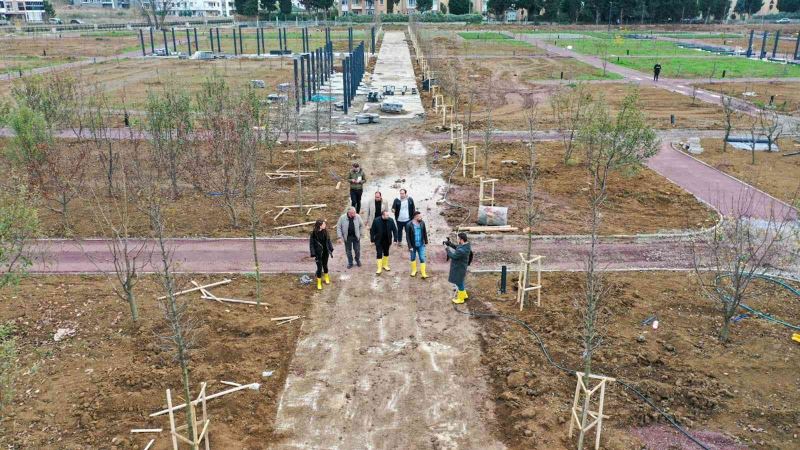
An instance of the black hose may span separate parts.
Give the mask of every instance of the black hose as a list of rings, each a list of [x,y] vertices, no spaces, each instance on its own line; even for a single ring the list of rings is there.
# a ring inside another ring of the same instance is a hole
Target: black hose
[[[514,317],[502,315],[501,314],[466,311],[460,311],[455,303],[453,307],[456,312],[473,317],[480,318],[490,318],[510,321],[519,324],[535,337],[539,345],[549,364],[560,370],[568,373],[572,375],[577,372],[558,363],[553,359],[540,336],[525,322]],[[671,416],[652,402],[646,395],[629,384],[617,378],[615,378],[623,387],[634,394],[654,409],[663,417],[668,421],[671,426],[684,435],[703,450],[710,450],[710,448],[695,438],[687,431]]]

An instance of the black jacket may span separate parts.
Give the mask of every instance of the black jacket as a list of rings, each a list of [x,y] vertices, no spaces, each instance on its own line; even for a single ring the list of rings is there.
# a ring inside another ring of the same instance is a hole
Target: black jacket
[[[370,242],[376,243],[380,243],[384,238],[390,242],[393,241],[394,237],[397,233],[397,228],[395,222],[391,217],[387,219],[388,223],[388,236],[385,236],[386,231],[386,226],[382,222],[382,217],[376,217],[373,222],[370,229]]]
[[[407,244],[409,249],[417,250],[416,245],[416,241],[415,230],[413,221],[409,221],[405,227]],[[420,229],[422,236],[422,241],[424,245],[428,245],[428,240],[426,226],[424,221],[420,221]]]
[[[394,213],[395,220],[398,220],[400,212],[401,205],[401,201],[399,198],[395,198],[392,205],[392,210]],[[411,197],[407,197],[408,202],[409,216],[409,222],[413,217],[413,215],[416,210],[414,202]]]
[[[309,238],[310,256],[316,258],[322,257],[325,253],[327,248],[327,254],[331,255],[334,249],[332,243],[327,234],[321,237],[317,236],[313,231]]]

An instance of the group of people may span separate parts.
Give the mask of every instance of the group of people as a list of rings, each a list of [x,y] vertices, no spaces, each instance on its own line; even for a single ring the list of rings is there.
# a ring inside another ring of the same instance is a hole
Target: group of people
[[[413,198],[409,197],[406,189],[400,189],[399,194],[390,205],[384,200],[381,192],[376,192],[373,199],[368,201],[365,208],[366,221],[369,225],[369,239],[376,249],[376,275],[380,275],[383,271],[390,271],[389,260],[389,252],[393,243],[401,247],[404,233],[409,253],[410,267],[410,276],[415,278],[418,272],[423,280],[427,278],[427,253],[428,237],[427,228],[421,212],[417,210]],[[365,222],[361,216],[363,186],[366,180],[363,169],[355,162],[349,175],[351,205],[339,218],[336,224],[336,236],[339,243],[344,244],[348,270],[355,265],[361,268],[361,239],[366,228]],[[448,280],[457,286],[457,294],[452,302],[463,303],[468,297],[464,284],[468,265],[471,263],[472,254],[467,235],[459,232],[457,244],[445,241],[447,255],[451,263]],[[309,238],[310,254],[315,260],[317,289],[322,290],[323,284],[330,284],[328,262],[334,251],[334,246],[329,236],[326,220],[318,219]]]

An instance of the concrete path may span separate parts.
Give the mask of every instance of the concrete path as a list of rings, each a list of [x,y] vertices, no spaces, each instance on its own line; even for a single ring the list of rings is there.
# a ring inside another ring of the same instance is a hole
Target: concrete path
[[[416,87],[416,77],[414,71],[409,49],[403,32],[387,32],[384,36],[371,82],[372,87],[382,92],[384,86],[394,86],[397,94],[405,85],[410,93],[411,87]],[[409,94],[403,95],[397,95],[387,98],[404,104],[404,110],[403,114],[381,116],[388,118],[410,118],[425,112],[419,94]],[[372,105],[372,109],[376,109],[379,105]]]

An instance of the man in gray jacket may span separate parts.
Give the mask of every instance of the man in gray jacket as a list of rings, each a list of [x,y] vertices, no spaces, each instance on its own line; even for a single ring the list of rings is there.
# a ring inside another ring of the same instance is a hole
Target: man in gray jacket
[[[340,242],[344,242],[348,263],[347,268],[353,268],[353,250],[355,253],[355,263],[361,268],[360,255],[360,240],[364,226],[364,223],[360,215],[356,213],[356,208],[351,206],[347,209],[346,213],[341,215],[337,223],[336,228],[337,237]]]

